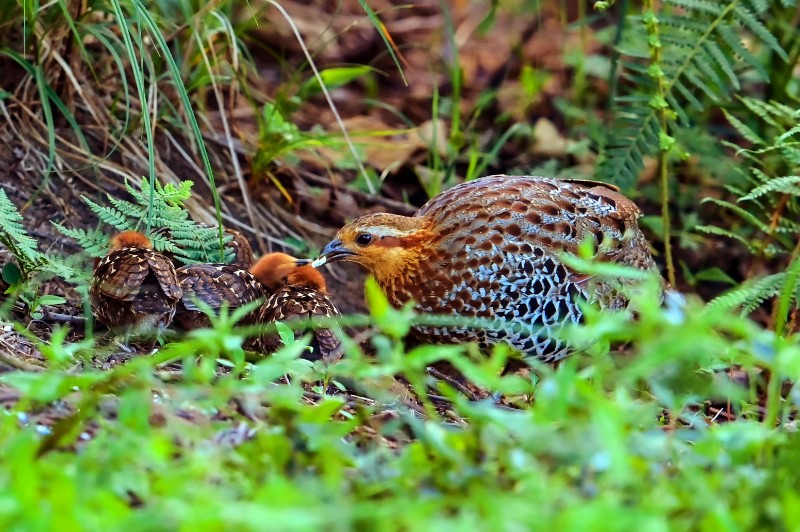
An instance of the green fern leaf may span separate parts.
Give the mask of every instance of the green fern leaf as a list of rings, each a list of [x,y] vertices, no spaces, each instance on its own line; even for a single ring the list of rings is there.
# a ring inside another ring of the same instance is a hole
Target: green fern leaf
[[[114,227],[119,230],[125,230],[131,228],[128,218],[125,214],[114,208],[101,206],[86,197],[82,197],[92,211],[105,223]]]
[[[768,233],[769,229],[768,225],[761,221],[753,214],[739,206],[726,201],[715,198],[706,198],[700,203],[713,203],[727,209],[732,211],[737,214],[743,219],[763,232]]]
[[[714,299],[707,304],[709,309],[715,308],[732,309],[742,307],[742,312],[746,314],[751,312],[769,298],[778,294],[783,283],[784,274],[780,273],[761,278],[757,280],[748,282]]]
[[[88,231],[81,229],[71,229],[64,226],[60,223],[52,222],[59,232],[74,240],[91,256],[97,258],[105,256],[108,249],[108,237],[99,230],[92,230]]]
[[[751,243],[741,236],[732,232],[715,226],[700,225],[695,228],[698,231],[710,234],[727,237],[737,241],[744,245],[751,253],[756,252],[756,248]]]
[[[4,190],[0,188],[0,241],[11,253],[17,260],[21,269],[25,275],[41,267],[47,263],[46,257],[38,250],[38,243],[30,237],[22,224],[23,219],[19,212]]]
[[[740,84],[737,76],[734,70],[734,66],[729,56],[725,54],[717,42],[713,41],[709,41],[704,44],[708,57],[713,59],[718,68],[725,74],[730,85],[736,90],[740,89]]]
[[[754,13],[742,6],[736,6],[734,9],[737,15],[738,20],[747,27],[765,44],[774,52],[785,61],[789,62],[789,57],[783,49],[778,41],[772,34],[756,17]]]
[[[739,201],[752,200],[766,195],[772,193],[777,193],[790,194],[796,196],[800,196],[800,176],[786,176],[771,179],[765,184],[755,188],[748,194],[740,198]]]
[[[722,13],[722,8],[719,3],[702,0],[667,0],[664,2],[686,8],[692,11],[698,11],[710,14],[716,17],[720,16]]]
[[[763,139],[755,132],[737,118],[731,114],[725,109],[723,109],[723,113],[728,121],[741,136],[750,142],[757,145],[759,144],[763,145],[767,142]]]
[[[753,42],[761,44],[786,60],[788,56],[776,39],[757,17],[766,12],[764,0],[743,4],[741,0],[717,2],[709,0],[666,0],[655,17],[640,17],[630,16],[625,47],[621,48],[621,72],[636,90],[635,94],[615,98],[611,132],[602,151],[596,177],[628,188],[635,182],[643,166],[643,157],[656,155],[663,147],[660,140],[664,135],[679,138],[680,129],[692,126],[684,107],[706,110],[708,101],[719,104],[730,100],[732,93],[741,88],[739,72],[744,67],[754,68],[764,79],[769,77],[762,64],[744,45],[739,34],[743,26],[751,33]],[[740,120],[729,116],[731,124],[750,140],[765,145],[764,141]],[[762,105],[758,112],[775,123],[774,113],[785,116],[787,111],[775,109],[778,104]],[[748,103],[752,108],[759,108],[756,103]],[[658,64],[652,64],[653,57],[657,58]],[[665,122],[666,131],[660,130]],[[795,156],[800,159],[800,150]]]

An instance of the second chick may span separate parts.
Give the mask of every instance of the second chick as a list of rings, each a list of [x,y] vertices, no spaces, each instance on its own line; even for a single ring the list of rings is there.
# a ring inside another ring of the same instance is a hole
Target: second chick
[[[263,323],[325,317],[330,318],[341,314],[328,296],[325,280],[321,273],[306,261],[281,253],[271,253],[258,260],[250,270],[253,275],[272,294],[262,307],[259,321]],[[302,357],[314,361],[321,359],[331,362],[342,357],[342,348],[341,341],[330,329],[322,327],[311,327],[300,333],[313,332],[311,344],[312,352]],[[278,336],[273,334],[260,337],[259,346],[264,353],[271,353],[281,348],[281,342]]]

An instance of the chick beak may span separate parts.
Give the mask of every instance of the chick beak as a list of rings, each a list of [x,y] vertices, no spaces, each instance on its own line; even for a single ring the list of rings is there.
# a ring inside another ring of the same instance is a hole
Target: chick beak
[[[336,239],[327,244],[318,258],[311,262],[312,267],[317,268],[329,262],[334,262],[342,260],[346,260],[347,257],[356,255],[356,253],[346,248],[341,240]]]

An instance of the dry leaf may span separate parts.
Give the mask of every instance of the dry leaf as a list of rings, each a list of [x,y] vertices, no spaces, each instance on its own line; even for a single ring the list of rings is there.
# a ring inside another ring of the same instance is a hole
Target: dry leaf
[[[555,125],[549,120],[545,118],[541,118],[535,123],[533,134],[534,142],[532,150],[534,154],[549,157],[564,157],[568,149],[572,142],[561,135]]]

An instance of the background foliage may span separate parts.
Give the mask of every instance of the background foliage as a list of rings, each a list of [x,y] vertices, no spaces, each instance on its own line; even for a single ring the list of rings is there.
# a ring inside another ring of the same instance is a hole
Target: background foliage
[[[799,9],[793,0],[559,2],[502,0],[489,3],[433,2],[410,6],[386,1],[216,3],[102,0],[42,3],[0,1],[0,181],[0,241],[3,245],[4,330],[0,336],[0,479],[0,526],[10,529],[205,528],[300,529],[409,528],[795,529],[798,502],[796,402],[800,355],[797,329],[800,265],[798,110]],[[403,336],[417,316],[392,309],[371,283],[362,302],[361,280],[331,271],[336,304],[362,313],[348,318],[362,344],[349,340],[347,357],[330,367],[301,360],[303,337],[266,359],[241,351],[244,334],[229,318],[133,358],[74,322],[85,314],[85,281],[111,230],[137,228],[153,234],[156,245],[189,261],[216,259],[223,243],[220,223],[247,231],[262,253],[274,247],[310,256],[344,220],[367,210],[406,212],[458,181],[496,172],[544,174],[600,179],[621,186],[647,213],[642,221],[667,279],[688,298],[660,303],[651,286],[636,292],[637,317],[588,309],[585,323],[566,332],[583,349],[556,369],[531,363],[531,371],[501,375],[508,353],[479,357],[469,346],[405,348]],[[428,365],[446,359],[472,381],[468,389],[433,377]]]

